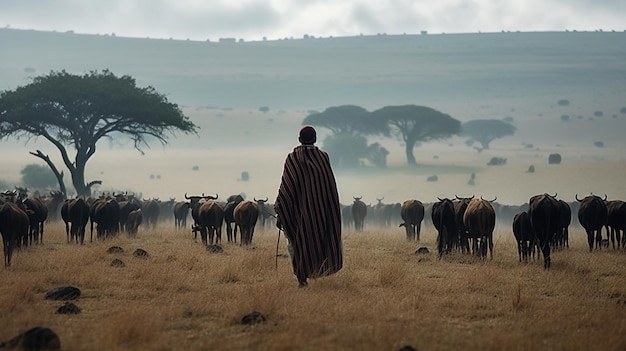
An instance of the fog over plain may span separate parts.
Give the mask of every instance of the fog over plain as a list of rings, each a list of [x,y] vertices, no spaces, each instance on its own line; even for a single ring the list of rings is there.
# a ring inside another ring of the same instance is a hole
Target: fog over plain
[[[501,203],[521,204],[537,192],[557,193],[562,198],[571,202],[576,194],[606,194],[611,199],[626,198],[624,180],[626,115],[620,111],[626,106],[626,33],[598,32],[503,33],[375,36],[227,43],[122,38],[102,36],[0,29],[0,43],[7,53],[0,64],[0,89],[12,89],[29,83],[31,77],[62,69],[75,73],[108,68],[117,75],[127,74],[136,78],[139,86],[152,85],[176,104],[201,128],[198,136],[172,136],[165,148],[155,141],[142,157],[123,137],[100,141],[96,155],[88,162],[87,179],[103,179],[103,185],[97,191],[122,190],[141,192],[144,197],[182,198],[184,194],[219,193],[221,198],[240,191],[251,197],[275,198],[285,156],[297,143],[297,133],[303,119],[311,112],[346,104],[359,105],[371,111],[387,105],[417,104],[434,108],[463,122],[474,119],[511,117],[517,129],[515,135],[493,141],[490,149],[479,152],[465,145],[465,138],[459,137],[424,143],[414,149],[418,167],[407,167],[402,144],[394,138],[369,138],[370,143],[377,141],[390,151],[387,169],[336,170],[341,202],[350,203],[353,196],[362,196],[368,204],[384,196],[384,202],[400,202],[412,197],[427,202],[457,194],[496,197]],[[30,163],[42,163],[27,152],[41,149],[61,166],[58,154],[45,140],[18,141],[11,139],[0,142],[3,158],[0,179],[17,183],[21,168]],[[557,151],[564,157],[561,165],[548,165],[547,156]],[[505,166],[486,166],[491,157],[507,158]],[[240,181],[242,171],[250,172],[250,181]],[[319,127],[319,146],[328,131]],[[570,106],[557,105],[558,99],[569,99]],[[475,186],[466,184],[473,172],[476,177]],[[427,182],[430,175],[438,175],[438,182]],[[258,110],[262,105],[270,108],[266,114]],[[526,172],[530,165],[535,165],[535,173]],[[601,140],[605,147],[593,146]]]

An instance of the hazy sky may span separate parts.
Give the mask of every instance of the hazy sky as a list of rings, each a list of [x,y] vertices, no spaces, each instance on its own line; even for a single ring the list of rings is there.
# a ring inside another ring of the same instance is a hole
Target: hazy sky
[[[622,31],[626,29],[626,1],[622,0],[393,0],[207,0],[0,0],[0,27],[23,29],[66,31],[71,30],[77,33],[112,34],[119,36],[203,40],[215,40],[225,37],[249,40],[300,38],[306,34],[318,37],[383,34],[416,34],[423,30],[433,33],[492,32],[505,31],[548,31],[577,30],[581,31],[610,30]]]

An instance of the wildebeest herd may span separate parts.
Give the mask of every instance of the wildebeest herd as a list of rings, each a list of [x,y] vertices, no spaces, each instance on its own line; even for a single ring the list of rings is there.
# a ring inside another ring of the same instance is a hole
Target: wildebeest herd
[[[345,227],[352,227],[358,232],[364,230],[366,222],[371,227],[404,227],[407,241],[419,241],[422,222],[429,222],[437,231],[436,245],[439,258],[455,250],[485,258],[488,252],[493,259],[493,233],[497,218],[512,221],[512,231],[517,243],[520,262],[527,262],[531,256],[542,254],[545,268],[550,268],[552,249],[569,247],[568,233],[573,207],[577,207],[578,221],[587,233],[589,250],[613,243],[613,248],[625,247],[626,235],[622,235],[626,225],[626,202],[619,200],[608,200],[595,195],[589,195],[572,203],[568,203],[549,194],[538,194],[530,198],[527,204],[520,206],[504,206],[492,200],[472,197],[437,198],[436,202],[427,204],[413,198],[400,203],[385,205],[380,197],[375,205],[366,205],[360,197],[354,197],[353,204],[343,206],[342,219]],[[103,240],[123,232],[136,237],[140,224],[153,229],[159,220],[173,219],[176,230],[186,229],[189,213],[193,220],[191,231],[195,240],[199,231],[203,245],[222,245],[222,227],[225,223],[228,243],[237,243],[237,232],[241,233],[239,245],[250,245],[256,226],[269,226],[276,217],[273,206],[267,199],[246,200],[240,195],[231,195],[224,201],[218,200],[218,195],[184,195],[185,201],[149,199],[138,200],[133,194],[104,194],[97,198],[66,198],[60,192],[53,192],[48,196],[29,196],[25,188],[0,193],[0,233],[3,237],[5,266],[10,266],[14,249],[29,245],[43,243],[45,221],[56,218],[58,212],[65,225],[68,243],[84,244],[87,223],[91,223],[89,241],[93,241],[94,223],[96,232],[96,240]],[[606,228],[607,238],[602,237],[602,227]]]

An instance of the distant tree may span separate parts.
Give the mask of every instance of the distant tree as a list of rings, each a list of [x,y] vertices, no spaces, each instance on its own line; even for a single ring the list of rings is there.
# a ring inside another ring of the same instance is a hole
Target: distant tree
[[[413,150],[417,142],[449,137],[460,132],[460,122],[448,115],[428,107],[412,105],[404,105],[402,106],[387,106],[372,112],[372,118],[385,123],[390,127],[392,135],[393,133],[404,142],[406,155],[408,164],[416,165],[416,161]]]
[[[386,167],[387,157],[389,151],[378,143],[374,143],[367,146],[366,157],[371,163],[378,167],[382,168]]]
[[[621,115],[622,114],[626,114],[626,107],[622,107],[620,110]]]
[[[263,113],[267,113],[270,109],[270,108],[266,106],[261,106],[263,107],[259,107],[259,111]]]
[[[354,168],[362,166],[359,160],[367,156],[367,139],[363,136],[355,135],[348,133],[342,134],[334,134],[326,137],[323,142],[324,147],[323,148],[329,154],[333,167],[342,168]]]
[[[514,134],[516,128],[510,124],[501,120],[493,119],[479,119],[466,122],[462,124],[462,134],[470,137],[481,144],[482,149],[488,149],[491,142],[495,139]]]
[[[560,106],[568,106],[570,103],[571,102],[567,99],[562,99],[558,100],[557,104]]]
[[[33,164],[29,164],[24,167],[21,171],[21,180],[23,185],[28,188],[50,188],[54,187],[57,181],[53,172],[48,167],[41,165]]]
[[[343,135],[347,134],[358,135],[365,135],[384,134],[388,132],[387,124],[371,117],[371,113],[361,107],[353,105],[344,105],[342,106],[330,107],[321,112],[314,112],[308,115],[303,121],[303,125],[309,125],[327,128],[331,130],[335,135]]]
[[[0,93],[0,139],[11,137],[41,137],[49,141],[59,150],[64,164],[70,172],[74,187],[78,195],[87,196],[91,195],[91,187],[102,182],[97,180],[85,182],[85,169],[88,161],[96,152],[97,142],[104,138],[111,138],[125,135],[133,141],[135,149],[143,153],[142,147],[148,147],[148,139],[154,138],[164,144],[168,143],[166,132],[196,133],[198,127],[185,116],[177,105],[169,102],[165,96],[156,92],[152,86],[141,88],[136,86],[135,79],[129,76],[118,77],[109,71],[105,70],[101,72],[92,71],[83,75],[75,75],[62,71],[34,78],[32,83],[12,91],[4,91]],[[48,156],[37,150],[33,155],[44,160],[53,171],[62,189],[64,189],[62,175]],[[75,153],[73,160],[70,156],[70,151]]]

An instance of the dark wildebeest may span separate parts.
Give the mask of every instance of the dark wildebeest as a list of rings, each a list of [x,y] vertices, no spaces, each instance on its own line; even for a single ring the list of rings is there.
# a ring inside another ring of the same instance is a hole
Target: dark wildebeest
[[[83,198],[75,198],[71,199],[67,199],[64,203],[61,209],[61,217],[65,223],[67,240],[68,243],[74,241],[77,243],[84,244],[85,229],[89,219],[90,211],[89,206]]]
[[[244,200],[237,205],[234,210],[234,214],[235,223],[240,227],[241,236],[240,245],[247,245],[251,244],[256,223],[259,216],[259,211],[258,203],[252,202],[253,201]]]
[[[496,217],[494,208],[491,204],[495,199],[491,201],[486,200],[482,199],[472,199],[469,203],[464,213],[463,222],[470,238],[473,238],[473,252],[483,258],[485,258],[487,254],[487,248],[489,249],[490,257],[493,260],[493,231],[495,228],[495,223]],[[479,248],[476,242],[480,238],[480,246]]]
[[[594,195],[589,195],[582,199],[579,199],[576,194],[575,199],[581,203],[578,212],[578,217],[580,225],[586,230],[590,253],[593,249],[594,245],[594,234],[596,241],[596,248],[600,249],[602,242],[602,229],[607,223],[608,210],[605,202],[606,196],[604,200],[598,196]]]
[[[186,227],[186,223],[191,203],[184,201],[180,201],[175,203],[173,209],[175,224],[175,228],[179,229]]]
[[[571,209],[568,203],[563,200],[559,199],[560,215],[560,228],[555,238],[554,248],[562,248],[564,247],[569,248],[569,226],[571,222]]]
[[[432,211],[431,215],[433,224],[438,232],[437,239],[437,243],[438,253],[440,258],[446,253],[450,252],[455,245],[455,239],[457,231],[456,228],[456,218],[453,201],[447,198],[442,199],[438,198],[439,202],[434,203],[432,207]]]
[[[207,245],[207,233],[208,235],[208,244],[212,245],[214,244],[218,245],[221,244],[221,233],[224,216],[224,210],[215,200],[208,200],[199,206],[198,212],[199,224],[202,241],[205,246]]]
[[[143,214],[143,210],[141,209],[137,209],[135,210],[130,212],[127,217],[126,228],[126,230],[129,236],[135,237],[138,231],[138,227],[142,224],[144,215]]]
[[[117,234],[119,230],[119,226],[120,208],[118,202],[113,198],[109,196],[104,196],[94,201],[90,207],[90,212],[91,228],[90,241],[93,241],[93,226],[95,222],[97,225],[97,239],[104,239]]]
[[[48,209],[40,197],[27,196],[28,189],[17,187],[18,195],[16,203],[26,212],[29,218],[29,232],[27,236],[23,238],[23,244],[26,245],[34,243],[43,243],[44,225],[48,215]]]
[[[464,253],[470,253],[469,237],[463,221],[464,215],[468,205],[471,200],[474,199],[474,196],[468,197],[459,197],[455,194],[456,201],[454,201],[454,207],[455,213],[457,234],[455,239],[458,239],[458,244],[461,248]]]
[[[227,202],[224,207],[224,221],[226,225],[227,237],[228,242],[236,242],[236,238],[237,234],[238,226],[234,218],[234,210],[237,205],[245,199],[240,195],[232,195],[227,198]]]
[[[118,194],[117,197],[120,200],[116,200],[118,204],[119,208],[119,226],[121,231],[127,231],[126,227],[125,227],[128,219],[128,215],[133,211],[142,208],[142,205],[133,195],[128,198],[126,196]]]
[[[141,207],[144,221],[146,224],[146,226],[150,226],[153,230],[156,227],[158,220],[160,212],[160,207],[158,199],[147,199],[149,200],[144,199]]]
[[[204,193],[200,196],[188,196],[185,192],[185,199],[189,200],[190,204],[189,203],[189,208],[191,211],[192,219],[195,221],[192,227],[192,231],[194,234],[194,239],[196,238],[195,233],[200,230],[199,225],[200,220],[199,215],[199,209],[202,204],[208,200],[215,200],[219,197],[217,193],[215,197],[208,195],[205,196]]]
[[[622,244],[623,246],[622,240],[626,240],[626,234],[624,231],[626,228],[626,202],[619,200],[612,200],[606,202],[607,208],[607,233],[611,232],[610,233],[610,240],[614,249],[615,249],[615,239],[617,239],[617,245],[618,249]],[[623,236],[621,235],[623,232]]]
[[[560,207],[558,202],[552,195],[545,194],[536,195],[530,198],[529,203],[529,215],[533,236],[533,241],[537,242],[544,258],[544,268],[549,268],[551,263],[550,252],[550,247],[553,240],[560,227]]]
[[[362,231],[364,227],[364,221],[367,214],[367,207],[365,203],[361,201],[361,197],[353,197],[354,200],[351,209],[352,215],[354,222],[356,232],[357,231]]]
[[[403,222],[399,225],[400,227],[404,226],[405,228],[406,236],[408,241],[419,241],[420,239],[421,223],[424,217],[424,205],[418,200],[414,199],[410,199],[403,202],[400,211]]]
[[[526,262],[528,261],[531,247],[534,244],[532,240],[532,232],[530,220],[528,213],[525,210],[514,215],[512,226],[513,231],[517,244],[519,260],[521,263],[522,261]]]
[[[267,205],[268,198],[263,199],[259,199],[253,198],[256,203],[257,203],[259,211],[258,216],[259,214],[260,224],[261,228],[264,228],[266,226],[266,222],[271,215],[269,211],[269,207],[271,207]]]
[[[30,221],[27,214],[14,203],[12,202],[6,202],[0,205],[0,234],[2,235],[4,248],[4,258],[5,266],[7,267],[11,265],[12,253],[18,241],[22,238],[28,235]]]

